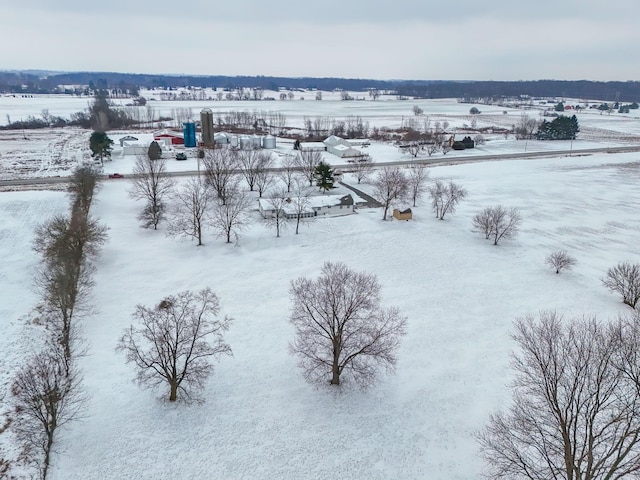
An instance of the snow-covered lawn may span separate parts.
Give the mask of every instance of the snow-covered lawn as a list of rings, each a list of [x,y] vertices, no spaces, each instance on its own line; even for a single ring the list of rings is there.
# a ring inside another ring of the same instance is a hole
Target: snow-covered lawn
[[[140,228],[135,218],[140,205],[127,196],[128,180],[105,181],[91,212],[111,229],[97,268],[92,296],[97,312],[81,322],[89,354],[80,360],[90,400],[83,419],[62,432],[51,476],[52,480],[109,479],[327,479],[479,479],[481,467],[472,433],[485,424],[490,412],[508,402],[510,331],[515,317],[555,308],[566,317],[594,315],[607,320],[629,310],[599,282],[607,268],[623,260],[640,262],[640,189],[640,162],[637,154],[600,155],[432,167],[431,178],[454,179],[470,192],[455,214],[440,222],[434,218],[424,198],[414,210],[414,220],[381,222],[382,210],[360,210],[356,215],[318,219],[296,235],[288,229],[280,239],[254,216],[255,221],[236,246],[226,244],[208,231],[203,248]],[[396,375],[385,376],[367,392],[345,383],[339,394],[327,387],[317,389],[305,383],[286,347],[294,332],[289,322],[289,281],[300,276],[316,277],[324,261],[340,261],[355,269],[378,275],[385,303],[397,305],[408,318],[408,333],[401,345]],[[205,404],[186,406],[165,403],[166,391],[144,391],[131,382],[134,372],[114,348],[136,304],[154,305],[166,295],[209,286],[219,295],[223,312],[236,319],[226,337],[235,356],[222,359],[207,386]],[[0,239],[2,292],[0,349],[4,352],[0,379],[5,403],[11,374],[30,345],[24,337],[35,328],[22,326],[36,300],[31,279],[37,259],[30,249],[34,226],[67,207],[65,195],[54,192],[0,193]],[[521,208],[523,220],[520,236],[496,247],[472,230],[471,217],[481,209],[497,204]],[[544,263],[545,255],[555,248],[564,248],[579,261],[573,270],[556,276]]]

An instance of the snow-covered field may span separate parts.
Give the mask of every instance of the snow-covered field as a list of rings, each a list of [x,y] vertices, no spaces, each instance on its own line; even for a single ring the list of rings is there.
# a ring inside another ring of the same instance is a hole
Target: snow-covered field
[[[105,181],[91,212],[111,229],[98,263],[92,299],[97,311],[82,321],[82,333],[88,345],[88,355],[80,360],[89,401],[83,419],[61,432],[51,480],[110,479],[375,479],[478,479],[482,469],[472,434],[486,423],[489,413],[508,402],[510,334],[514,318],[554,308],[567,317],[593,315],[605,320],[630,310],[599,281],[608,268],[622,260],[640,262],[640,189],[640,154],[597,154],[582,156],[492,162],[432,167],[431,178],[454,179],[470,192],[455,214],[440,222],[433,217],[426,198],[414,210],[414,220],[381,222],[382,210],[362,209],[352,216],[319,219],[296,234],[290,229],[279,238],[259,220],[258,212],[237,246],[226,244],[207,231],[204,248],[140,228],[136,219],[140,205],[127,196],[128,180]],[[300,276],[316,277],[324,261],[341,261],[354,269],[377,274],[385,303],[398,306],[408,318],[408,332],[401,345],[397,370],[366,392],[346,383],[339,392],[307,385],[286,349],[294,334],[289,322],[289,282]],[[170,405],[161,399],[167,392],[142,390],[131,381],[135,373],[114,348],[136,304],[154,305],[166,295],[209,286],[219,295],[223,313],[235,318],[226,338],[235,356],[223,358],[209,382],[202,405]],[[30,248],[35,226],[68,207],[63,192],[0,192],[0,299],[1,348],[0,397],[5,412],[12,372],[33,346],[39,327],[26,323],[37,300],[31,279],[38,260]],[[472,230],[471,217],[481,209],[496,204],[519,207],[524,219],[519,237],[495,247]],[[579,260],[574,270],[556,276],[544,263],[546,254],[562,247]],[[6,432],[0,438],[11,459],[16,455]],[[108,168],[120,169],[128,159],[115,158]],[[636,134],[630,121],[617,131]]]

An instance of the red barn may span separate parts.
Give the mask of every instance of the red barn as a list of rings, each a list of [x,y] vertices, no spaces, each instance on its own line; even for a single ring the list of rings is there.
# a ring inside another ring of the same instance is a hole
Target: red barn
[[[184,145],[184,139],[183,134],[184,133],[165,129],[160,131],[154,132],[154,140],[158,140],[168,138],[170,139],[172,145]]]

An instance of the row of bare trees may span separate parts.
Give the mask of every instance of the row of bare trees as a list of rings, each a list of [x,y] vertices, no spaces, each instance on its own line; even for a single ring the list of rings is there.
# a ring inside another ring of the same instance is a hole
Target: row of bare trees
[[[350,115],[341,120],[334,117],[318,116],[313,118],[308,116],[303,117],[303,127],[307,137],[314,138],[324,137],[334,135],[346,138],[365,138],[369,136],[370,129],[369,122],[364,120],[359,116]]]
[[[166,160],[161,158],[153,159],[146,155],[139,156],[135,164],[130,196],[146,203],[138,215],[143,227],[157,229],[160,222],[167,220],[167,233],[175,236],[192,238],[203,245],[203,230],[210,225],[229,243],[239,239],[240,234],[247,224],[251,208],[251,197],[249,192],[255,191],[268,202],[280,214],[266,220],[276,228],[276,235],[289,224],[288,219],[283,217],[281,208],[285,202],[296,206],[296,234],[303,219],[307,218],[304,214],[309,204],[308,200],[315,177],[316,169],[322,160],[321,152],[305,151],[283,157],[280,169],[274,170],[272,153],[258,149],[240,150],[229,148],[218,148],[205,151],[202,160],[202,175],[188,181],[178,189],[167,171]],[[287,188],[273,188],[278,177]],[[244,179],[247,189],[240,185]],[[303,185],[308,181],[309,187]]]
[[[81,379],[75,361],[78,354],[82,353],[79,343],[77,324],[80,318],[90,312],[88,295],[91,287],[95,259],[107,237],[106,228],[90,216],[89,211],[98,183],[98,175],[88,167],[81,167],[76,170],[71,178],[69,190],[71,203],[71,212],[69,216],[59,215],[39,227],[35,232],[34,249],[43,257],[35,281],[40,292],[41,302],[40,311],[41,321],[46,327],[47,335],[40,350],[29,356],[21,369],[17,373],[11,388],[15,417],[13,430],[24,451],[24,458],[38,467],[38,477],[45,480],[49,470],[54,444],[60,428],[77,417],[84,401],[80,383]]]

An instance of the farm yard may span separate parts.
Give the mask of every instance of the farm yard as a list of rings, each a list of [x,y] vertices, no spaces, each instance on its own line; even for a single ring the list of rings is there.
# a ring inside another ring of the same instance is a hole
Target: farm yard
[[[80,420],[63,427],[49,477],[53,480],[250,478],[307,479],[479,479],[484,468],[474,436],[496,410],[509,406],[513,323],[518,318],[553,309],[567,319],[595,316],[604,321],[632,312],[600,282],[608,268],[622,261],[640,262],[640,189],[640,153],[570,153],[580,150],[640,145],[640,124],[633,114],[601,114],[587,109],[577,114],[581,130],[575,141],[524,141],[500,134],[486,134],[486,143],[468,151],[418,155],[417,159],[431,159],[430,180],[455,181],[469,192],[455,212],[441,221],[435,218],[427,195],[417,201],[409,221],[382,221],[382,209],[362,208],[349,215],[323,218],[304,224],[298,234],[286,227],[279,238],[259,214],[256,194],[249,225],[236,242],[228,244],[211,229],[204,231],[204,246],[170,237],[161,222],[157,231],[141,228],[137,218],[141,205],[128,195],[135,157],[116,148],[103,170],[104,176],[118,172],[125,178],[103,181],[90,213],[108,228],[108,240],[98,257],[90,299],[93,308],[79,320],[87,354],[79,358],[87,401]],[[290,282],[300,277],[317,278],[324,261],[342,262],[354,270],[375,274],[382,287],[383,304],[396,306],[407,319],[407,334],[401,339],[396,369],[365,391],[347,380],[339,389],[308,384],[287,349],[295,334],[290,322]],[[222,313],[234,319],[225,337],[234,355],[222,358],[204,388],[203,404],[169,404],[163,389],[142,389],[132,381],[136,373],[115,348],[137,305],[154,306],[168,295],[209,287],[219,296]],[[69,207],[65,191],[21,189],[0,192],[1,326],[0,413],[10,420],[10,388],[14,372],[28,354],[38,348],[45,329],[38,321],[38,294],[33,282],[39,259],[31,248],[36,227]],[[397,128],[414,116],[410,107],[419,105],[432,122],[448,122],[452,135],[471,126],[511,128],[523,114],[521,109],[480,105],[481,115],[468,115],[470,105],[448,100],[371,100],[344,102],[328,91],[322,100],[269,101],[266,108],[282,111],[296,128],[303,128],[303,117],[359,115],[372,126]],[[66,129],[0,132],[0,179],[65,176],[89,157],[89,130]],[[472,217],[484,208],[498,204],[519,209],[523,218],[518,237],[495,246],[473,230]],[[202,109],[264,109],[265,102],[157,101],[148,102],[163,116],[178,108]],[[11,103],[11,119],[37,114],[46,107],[55,115],[71,113],[65,102],[0,97],[0,109]],[[393,143],[372,141],[367,150],[375,164],[413,160]],[[0,455],[16,463],[15,474],[27,478],[32,470],[18,465],[19,450],[8,428],[0,434]],[[576,267],[557,276],[545,263],[546,255],[562,248],[578,259]],[[543,158],[455,162],[456,158],[525,152],[567,152]],[[171,172],[196,170],[198,160],[192,155],[185,161],[167,160]],[[347,167],[342,181],[373,195],[372,178],[359,183]],[[279,139],[273,152],[277,164],[292,151],[292,141]],[[142,130],[108,132],[114,140],[125,135],[150,135]],[[334,166],[345,161],[323,151],[323,158]],[[352,193],[341,185],[332,194]]]

